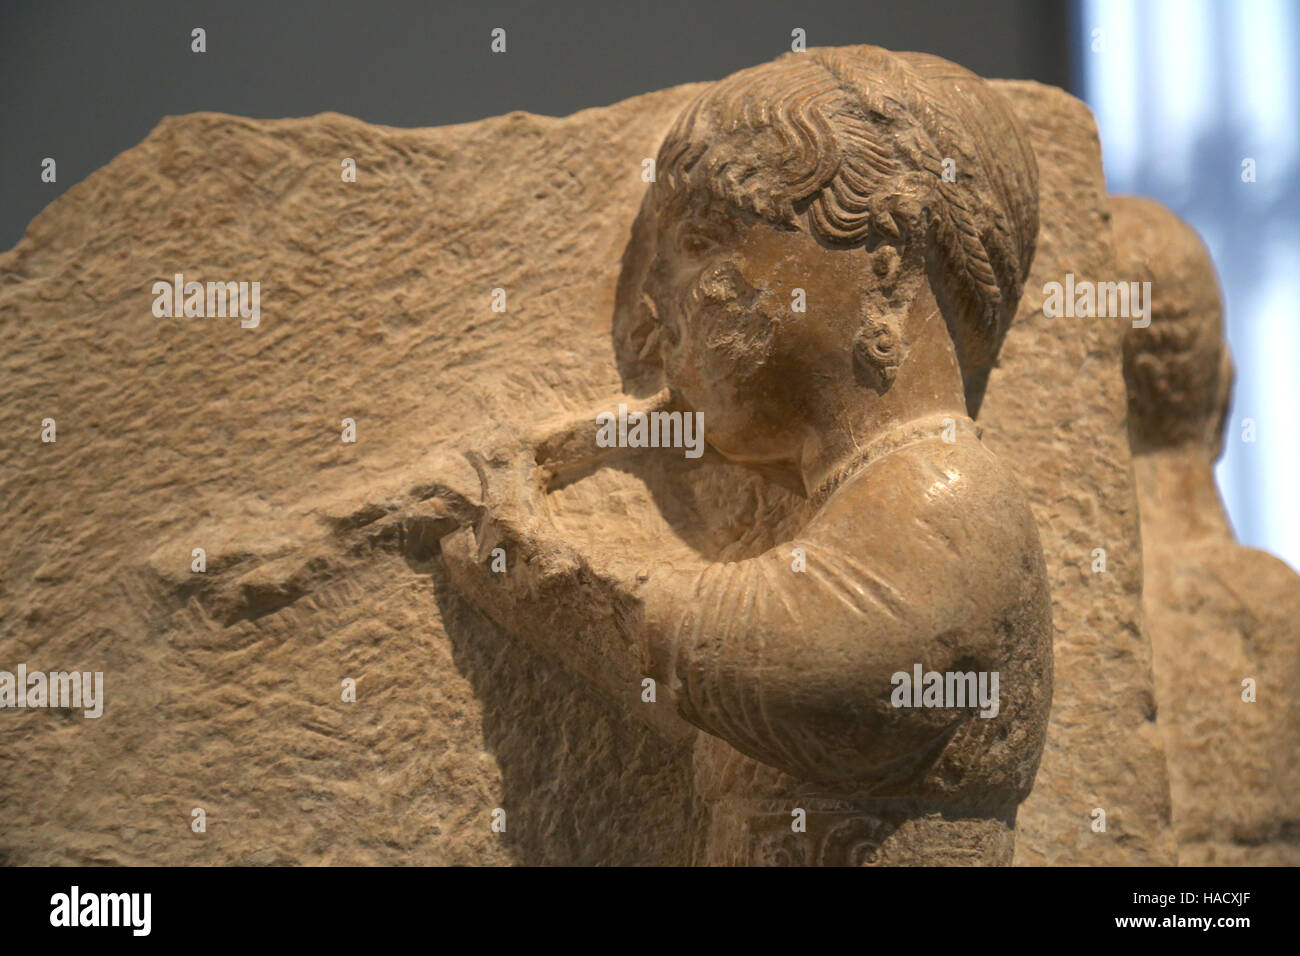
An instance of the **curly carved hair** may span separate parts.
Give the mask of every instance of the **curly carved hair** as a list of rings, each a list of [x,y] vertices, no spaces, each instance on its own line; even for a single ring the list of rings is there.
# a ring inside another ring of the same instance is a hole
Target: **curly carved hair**
[[[907,244],[924,239],[927,258],[939,278],[934,291],[951,333],[974,406],[1014,314],[1033,255],[1037,234],[1037,165],[1025,133],[1003,98],[979,77],[956,65],[928,54],[894,53],[872,46],[811,49],[736,73],[707,87],[682,113],[660,147],[657,164],[658,179],[674,191],[700,191],[775,223],[808,228],[826,243],[850,246],[878,241]]]
[[[1211,256],[1196,231],[1164,205],[1150,199],[1116,196],[1111,199],[1112,222],[1116,246],[1116,274],[1121,280],[1151,282],[1150,323],[1146,328],[1126,328],[1124,342],[1124,366],[1129,408],[1128,423],[1132,445],[1137,453],[1190,442],[1204,444],[1216,458],[1221,449],[1223,428],[1234,376],[1232,362],[1224,336],[1221,293]]]

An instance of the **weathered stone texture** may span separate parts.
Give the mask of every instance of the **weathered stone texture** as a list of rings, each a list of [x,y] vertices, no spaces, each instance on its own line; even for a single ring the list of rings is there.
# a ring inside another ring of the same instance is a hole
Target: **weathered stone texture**
[[[397,131],[334,115],[272,122],[205,114],[165,119],[147,139],[53,203],[0,263],[3,530],[0,534],[0,667],[104,670],[108,705],[99,721],[47,710],[0,713],[0,854],[10,863],[683,863],[701,860],[704,819],[692,791],[691,739],[666,739],[468,609],[449,589],[433,543],[448,517],[418,508],[434,480],[474,491],[476,478],[456,455],[457,436],[492,418],[570,416],[620,388],[609,332],[620,260],[644,187],[640,166],[695,88],[687,85],[557,120],[518,113],[456,127]],[[1026,295],[979,414],[986,444],[1013,468],[1034,506],[1054,596],[1056,692],[1042,768],[1018,819],[1017,863],[1171,863],[1168,794],[1140,608],[1141,562],[1116,325],[1042,317],[1039,288],[1066,273],[1103,278],[1114,263],[1095,131],[1083,105],[1054,89],[1002,82],[1039,150],[1041,237]],[[702,464],[691,496],[667,509],[635,473],[604,470],[554,495],[557,522],[581,541],[601,508],[600,545],[686,547],[718,555],[754,553],[799,520],[799,502],[753,478],[720,481]],[[261,327],[242,330],[237,319],[153,317],[151,285],[180,271],[188,280],[261,281]],[[190,833],[191,808],[207,809],[208,833]],[[57,444],[39,442],[44,417],[58,420]],[[207,574],[189,572],[194,547],[207,549]],[[1108,573],[1091,573],[1091,550],[1107,549]],[[342,418],[357,420],[357,444],[340,442]],[[1107,834],[1090,832],[1093,807],[1107,810]],[[357,183],[340,181],[342,158],[357,159]],[[508,810],[507,833],[489,831],[495,807]],[[339,700],[344,677],[357,679],[357,703]],[[491,312],[492,289],[507,290],[508,311]]]

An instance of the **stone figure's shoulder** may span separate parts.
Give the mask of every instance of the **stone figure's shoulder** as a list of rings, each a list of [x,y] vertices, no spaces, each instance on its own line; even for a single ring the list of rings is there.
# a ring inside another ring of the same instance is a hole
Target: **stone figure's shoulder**
[[[832,536],[868,544],[877,550],[882,544],[902,554],[932,551],[937,540],[948,553],[947,557],[1004,562],[1023,555],[1042,560],[1037,530],[1025,493],[1008,467],[972,434],[959,434],[953,442],[936,435],[909,442],[870,461],[837,489],[805,531],[812,537]]]
[[[1204,541],[1163,554],[1163,559],[1178,562],[1178,597],[1185,601],[1216,593],[1222,605],[1248,613],[1252,631],[1266,631],[1287,635],[1293,644],[1300,643],[1300,575],[1283,561],[1272,554],[1239,544],[1230,538],[1220,540]]]
[[[1300,575],[1281,559],[1270,553],[1237,544],[1227,555],[1228,564],[1248,587],[1262,598],[1266,597],[1276,605],[1283,605],[1294,613],[1300,612]]]

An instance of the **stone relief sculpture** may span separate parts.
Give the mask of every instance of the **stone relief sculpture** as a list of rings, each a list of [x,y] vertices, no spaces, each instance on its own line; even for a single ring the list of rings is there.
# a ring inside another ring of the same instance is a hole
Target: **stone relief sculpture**
[[[204,114],[166,119],[147,139],[51,205],[0,263],[8,433],[57,417],[59,443],[18,452],[5,476],[0,662],[106,671],[102,716],[74,733],[31,709],[15,715],[0,773],[1,860],[18,863],[1172,864],[1167,744],[1182,861],[1290,859],[1296,711],[1281,702],[1295,576],[1230,541],[1209,472],[1223,395],[1217,304],[1200,247],[1148,206],[1106,198],[1096,131],[1083,103],[1038,83],[987,80],[934,56],[859,46],[808,50],[709,83],[673,88],[557,120],[518,113],[454,127],[396,131],[335,115],[272,122]],[[1156,283],[1152,327],[1046,317],[1039,289],[1065,277],[1124,278],[1130,270]],[[152,312],[155,284],[260,278],[257,321]],[[170,820],[201,807],[216,822],[202,838],[176,841]],[[1252,744],[1206,759],[1201,743],[1239,732]],[[1218,677],[1179,651],[1188,632]],[[1096,547],[1111,555],[1106,574],[1087,571]],[[1244,800],[1209,778],[1246,779]],[[1244,678],[1257,682],[1259,703],[1239,703]],[[113,241],[85,243],[86,221]]]
[[[546,488],[578,470],[607,467],[619,448],[597,461],[595,416],[553,434],[501,437],[474,457],[484,501],[474,524],[443,541],[442,552],[457,588],[500,625],[579,665],[589,678],[618,692],[643,686],[631,667],[604,667],[601,658],[639,659],[661,696],[642,710],[668,709],[710,736],[698,745],[697,776],[735,776],[742,756],[786,775],[764,794],[718,782],[709,852],[714,861],[1009,862],[1015,807],[1032,786],[1051,696],[1050,603],[1035,522],[1013,477],[980,443],[966,406],[977,404],[1021,293],[1037,233],[1035,160],[1011,111],[978,77],[938,58],[855,46],[790,55],[710,85],[683,112],[658,152],[656,185],[648,191],[624,262],[616,342],[633,373],[661,367],[667,393],[647,414],[702,419],[710,451],[796,491],[809,505],[792,538],[737,561],[609,551],[598,538],[566,539],[549,519]],[[970,676],[970,699],[897,704],[898,674]],[[588,601],[613,604],[617,626],[599,636],[605,647],[575,648],[575,616],[592,614]],[[981,711],[974,680],[992,681],[1000,702]],[[805,838],[790,826],[799,811],[811,819]],[[505,574],[490,566],[496,548],[508,555]]]
[[[1300,707],[1292,691],[1300,677],[1296,622],[1300,614],[1300,578],[1276,557],[1237,544],[1217,492],[1212,466],[1222,451],[1233,370],[1223,331],[1221,296],[1209,253],[1195,232],[1168,209],[1151,200],[1119,197],[1112,204],[1119,273],[1151,285],[1150,326],[1128,330],[1124,347],[1130,429],[1141,509],[1145,576],[1144,601],[1153,644],[1159,722],[1166,744],[1180,865],[1296,864],[1300,859],[1296,837],[1300,798]]]

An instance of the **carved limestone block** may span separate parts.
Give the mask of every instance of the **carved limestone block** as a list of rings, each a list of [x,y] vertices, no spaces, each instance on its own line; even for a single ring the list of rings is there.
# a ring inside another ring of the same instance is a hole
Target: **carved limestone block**
[[[1296,865],[1300,860],[1297,824],[1300,813],[1300,705],[1293,690],[1300,681],[1300,578],[1276,557],[1238,545],[1218,495],[1212,468],[1222,449],[1234,368],[1223,336],[1221,296],[1210,255],[1192,228],[1152,200],[1118,197],[1112,200],[1119,273],[1132,281],[1150,283],[1150,326],[1130,328],[1125,337],[1125,370],[1129,393],[1129,422],[1141,510],[1144,565],[1144,604],[1153,645],[1159,723],[1167,752],[1180,865]]]

